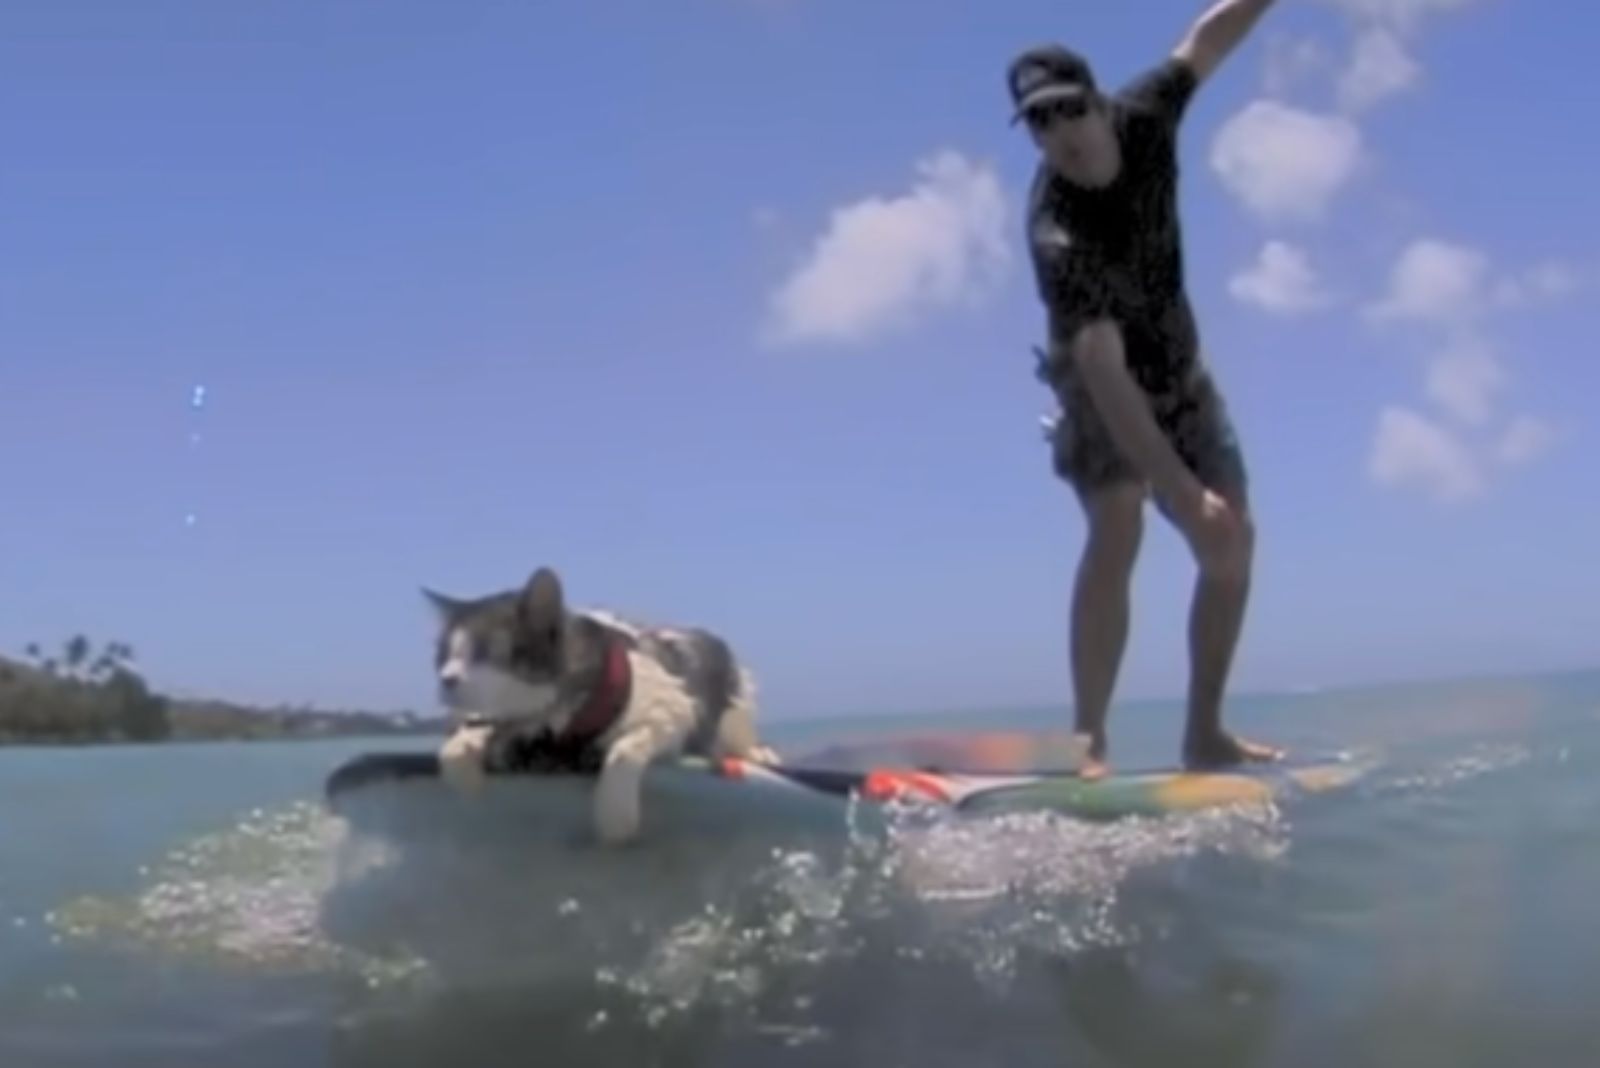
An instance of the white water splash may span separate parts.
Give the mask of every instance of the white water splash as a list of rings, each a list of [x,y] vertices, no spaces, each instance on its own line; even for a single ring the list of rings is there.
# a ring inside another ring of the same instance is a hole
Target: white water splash
[[[1088,948],[1131,944],[1147,933],[1119,908],[1122,887],[1137,873],[1204,854],[1274,860],[1287,846],[1287,825],[1276,808],[1258,806],[1095,825],[1049,815],[1016,815],[989,820],[899,818],[884,839],[856,836],[841,859],[832,863],[809,851],[780,852],[738,890],[661,933],[633,968],[603,967],[596,975],[601,985],[623,990],[638,1002],[653,1027],[698,1005],[754,1006],[775,988],[805,984],[828,971],[874,955],[953,967],[1000,992],[1014,979],[1020,953],[1068,956]]]
[[[1459,756],[1453,757],[1434,766],[1390,779],[1382,788],[1395,792],[1433,792],[1477,778],[1523,765],[1532,759],[1532,753],[1526,746],[1510,743],[1484,743]]]
[[[51,913],[50,921],[64,937],[130,943],[150,952],[201,957],[233,969],[357,974],[371,987],[396,990],[463,986],[577,991],[588,985],[601,997],[587,1021],[591,1031],[637,1020],[656,1028],[706,1008],[746,1016],[751,1026],[795,1046],[819,1040],[829,987],[859,968],[936,974],[1003,992],[1027,955],[1061,956],[1162,935],[1123,901],[1130,880],[1203,855],[1273,859],[1286,845],[1287,829],[1275,808],[1240,808],[1093,825],[1047,814],[965,819],[906,811],[867,831],[849,822],[845,839],[803,848],[724,844],[708,851],[621,855],[569,848],[546,854],[476,856],[454,849],[407,858],[389,842],[353,835],[315,804],[254,813],[227,830],[195,839],[150,866],[142,891],[126,901],[82,898]],[[360,949],[332,937],[324,925],[327,898],[345,894]]]
[[[339,876],[343,825],[314,804],[302,803],[277,811],[254,810],[233,827],[192,840],[140,872],[147,884],[135,898],[123,900],[91,896],[73,900],[48,914],[47,921],[64,938],[134,944],[148,951],[206,958],[218,964],[258,971],[354,971],[374,986],[404,980],[418,973],[423,963],[412,958],[383,959],[353,952],[330,941],[320,929],[322,899]]]

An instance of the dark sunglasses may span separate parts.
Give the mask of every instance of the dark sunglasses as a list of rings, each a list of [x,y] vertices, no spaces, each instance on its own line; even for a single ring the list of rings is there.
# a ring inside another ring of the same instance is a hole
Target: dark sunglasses
[[[1028,109],[1024,112],[1024,118],[1030,127],[1039,130],[1046,128],[1057,120],[1070,121],[1078,118],[1088,113],[1091,107],[1090,102],[1085,96],[1054,101]]]

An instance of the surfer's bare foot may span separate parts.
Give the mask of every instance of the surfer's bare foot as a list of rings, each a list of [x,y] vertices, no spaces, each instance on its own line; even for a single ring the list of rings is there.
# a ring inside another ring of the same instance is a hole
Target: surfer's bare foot
[[[1098,780],[1109,774],[1109,766],[1106,760],[1107,750],[1107,742],[1104,732],[1080,732],[1080,738],[1087,736],[1088,742],[1085,754],[1078,766],[1078,777],[1085,780]]]
[[[1094,781],[1102,779],[1110,773],[1109,765],[1103,760],[1090,758],[1081,765],[1078,772],[1078,777],[1083,780]]]
[[[1226,732],[1218,732],[1200,738],[1186,739],[1183,751],[1185,765],[1192,769],[1225,767],[1246,763],[1265,763],[1281,760],[1285,755],[1283,750],[1243,739]]]

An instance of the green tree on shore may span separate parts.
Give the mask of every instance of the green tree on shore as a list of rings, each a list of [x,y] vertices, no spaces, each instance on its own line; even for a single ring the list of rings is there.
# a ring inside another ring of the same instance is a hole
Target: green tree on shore
[[[87,635],[75,634],[63,644],[59,658],[46,655],[37,641],[24,649],[33,671],[25,674],[11,673],[0,681],[0,739],[74,741],[108,739],[155,741],[168,737],[171,729],[167,699],[152,692],[133,664],[133,649],[125,643],[112,640],[97,651]]]

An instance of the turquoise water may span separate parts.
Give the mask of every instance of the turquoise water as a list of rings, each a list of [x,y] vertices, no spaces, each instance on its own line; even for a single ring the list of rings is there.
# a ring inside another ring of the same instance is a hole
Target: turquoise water
[[[1590,1065],[1600,1041],[1594,991],[1600,988],[1600,673],[1240,700],[1237,725],[1306,753],[1355,748],[1376,761],[1373,772],[1343,793],[1289,800],[1281,808],[1095,826],[1039,817],[973,824],[914,821],[888,837],[762,837],[644,847],[616,856],[582,849],[439,851],[398,864],[393,844],[352,837],[319,806],[322,777],[347,755],[394,740],[79,750],[0,750],[0,1065],[473,1065],[776,1065],[821,1063],[891,1065]],[[1113,718],[1114,759],[1123,764],[1168,762],[1180,731],[1176,705],[1120,707]],[[1055,713],[957,713],[893,726],[1061,727]],[[787,727],[779,742],[814,743],[885,725],[867,720]]]

